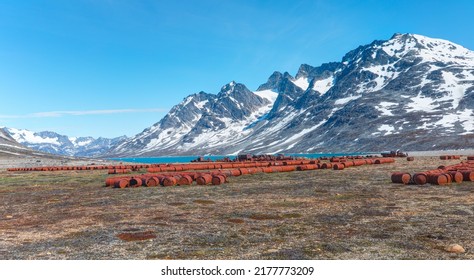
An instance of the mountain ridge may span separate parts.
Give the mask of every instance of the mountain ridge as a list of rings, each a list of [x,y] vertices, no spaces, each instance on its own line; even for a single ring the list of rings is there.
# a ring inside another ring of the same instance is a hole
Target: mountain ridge
[[[52,132],[27,132],[10,128],[10,132],[18,142],[40,151],[69,156],[103,156],[107,157],[214,154],[269,153],[285,152],[292,153],[378,151],[396,148],[416,150],[474,148],[474,52],[463,47],[445,40],[426,37],[421,35],[396,33],[388,40],[375,40],[369,44],[360,46],[346,53],[340,62],[328,62],[315,67],[308,64],[301,64],[295,76],[285,72],[274,71],[265,83],[261,84],[256,91],[251,91],[243,84],[233,81],[223,86],[217,94],[198,92],[188,96],[172,108],[168,114],[158,122],[131,138],[120,137],[114,139],[83,137],[69,137]]]
[[[107,156],[143,156],[260,153],[299,153],[377,151],[397,148],[416,150],[474,148],[474,52],[454,43],[441,39],[435,39],[420,35],[395,33],[389,40],[375,40],[369,44],[360,46],[346,53],[339,62],[328,62],[315,67],[308,64],[302,64],[294,76],[276,71],[255,91],[251,91],[242,84],[232,81],[215,94],[201,92],[190,95],[171,109],[164,118],[135,136],[112,147]]]
[[[54,155],[81,157],[97,157],[107,152],[114,144],[127,139],[126,136],[117,137],[112,139],[100,137],[96,138],[90,137],[71,137],[54,132],[48,131],[34,132],[26,129],[4,128],[4,129],[14,141],[33,150]]]

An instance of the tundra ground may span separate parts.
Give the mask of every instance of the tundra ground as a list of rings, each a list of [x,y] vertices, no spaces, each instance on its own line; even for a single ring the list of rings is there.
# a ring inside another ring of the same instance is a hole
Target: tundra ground
[[[412,163],[400,158],[394,164],[370,165],[348,168],[340,171],[328,170],[298,171],[288,173],[256,174],[230,178],[230,183],[218,186],[190,186],[114,189],[105,187],[106,171],[14,172],[0,171],[0,259],[474,259],[474,181],[442,186],[427,185],[423,186],[392,184],[389,176],[395,171],[425,171],[441,165],[455,164],[460,160],[442,161],[437,157],[417,157]],[[459,254],[445,252],[444,248],[452,243],[460,244],[467,252]]]

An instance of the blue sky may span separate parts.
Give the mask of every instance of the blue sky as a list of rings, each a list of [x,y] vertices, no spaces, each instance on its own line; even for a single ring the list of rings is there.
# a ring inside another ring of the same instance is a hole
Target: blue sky
[[[386,41],[396,32],[421,34],[430,37],[447,39],[474,51],[474,24],[472,20],[474,1],[362,1],[296,1],[240,1],[236,0],[156,1],[121,0],[34,1],[0,0],[0,126],[30,129],[34,131],[50,130],[71,136],[115,137],[122,135],[131,136],[159,121],[172,107],[188,95],[200,91],[217,93],[223,85],[233,80],[243,83],[253,91],[275,71],[286,71],[294,75],[301,63],[317,66],[324,62],[339,61],[346,52],[377,39]]]

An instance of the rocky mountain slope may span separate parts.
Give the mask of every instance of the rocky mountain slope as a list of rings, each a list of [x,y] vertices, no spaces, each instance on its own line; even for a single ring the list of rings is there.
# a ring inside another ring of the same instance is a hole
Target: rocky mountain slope
[[[188,96],[157,123],[136,136],[116,145],[110,150],[109,155],[120,156],[142,156],[255,153],[299,153],[377,151],[395,149],[418,150],[474,148],[474,52],[449,41],[411,34],[395,34],[391,39],[384,41],[375,41],[347,53],[340,62],[325,63],[318,67],[302,64],[295,77],[287,73],[274,72],[254,93],[241,84],[232,82],[224,86],[217,95],[202,92]]]
[[[127,139],[125,136],[112,139],[87,137],[70,137],[53,132],[48,131],[38,132],[33,132],[25,129],[5,128],[5,131],[14,139],[19,143],[34,150],[57,155],[83,157],[92,157],[104,154],[114,145],[119,142]]]

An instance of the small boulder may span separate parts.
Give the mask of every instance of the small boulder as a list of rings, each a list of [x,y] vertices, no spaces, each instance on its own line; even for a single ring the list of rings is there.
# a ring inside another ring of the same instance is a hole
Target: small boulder
[[[465,253],[465,249],[461,246],[458,244],[451,244],[447,246],[446,245],[445,251],[452,253]]]

